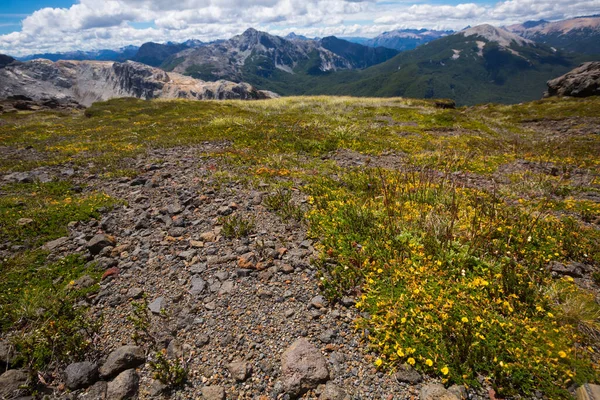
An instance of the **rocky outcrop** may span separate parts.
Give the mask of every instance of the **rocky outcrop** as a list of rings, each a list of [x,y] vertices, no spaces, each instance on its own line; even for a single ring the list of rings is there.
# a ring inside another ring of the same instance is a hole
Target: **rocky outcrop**
[[[543,97],[561,96],[584,97],[600,95],[600,62],[588,62],[562,76],[547,82],[548,90]]]
[[[91,61],[60,61],[56,62],[41,59],[22,63],[14,63],[0,69],[0,99],[23,96],[35,101],[62,101],[70,99],[87,107],[95,102],[120,97],[134,97],[144,99],[154,99],[158,98],[169,99],[179,98],[188,99],[262,99],[276,97],[273,93],[260,91],[246,83],[235,83],[226,81],[206,82],[174,73],[168,73],[156,68],[130,61],[123,63]]]

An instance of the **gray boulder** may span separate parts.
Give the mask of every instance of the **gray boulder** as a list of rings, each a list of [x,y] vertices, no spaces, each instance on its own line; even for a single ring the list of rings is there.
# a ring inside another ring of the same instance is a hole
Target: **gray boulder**
[[[317,348],[304,338],[300,338],[293,343],[282,355],[282,379],[285,392],[292,397],[298,397],[310,390],[315,388],[321,383],[326,382],[329,378],[329,373],[326,360]]]
[[[10,398],[14,398],[19,397],[21,387],[27,384],[28,378],[28,373],[22,370],[9,370],[0,375],[0,399]]]
[[[575,69],[562,76],[547,82],[548,90],[544,95],[544,97],[560,96],[583,97],[595,96],[600,95],[600,62],[586,62]]]
[[[65,378],[65,383],[68,388],[73,390],[90,387],[98,378],[98,368],[97,364],[86,361],[83,362],[73,363],[68,366],[67,367],[64,372]]]
[[[116,375],[125,370],[137,367],[145,362],[145,356],[144,351],[141,347],[135,346],[123,346],[111,352],[104,364],[100,367],[99,372],[102,377],[111,377]]]
[[[138,391],[139,385],[139,377],[134,369],[129,369],[122,372],[112,381],[108,383],[107,390],[107,399],[114,400],[120,400],[131,399],[135,397]]]

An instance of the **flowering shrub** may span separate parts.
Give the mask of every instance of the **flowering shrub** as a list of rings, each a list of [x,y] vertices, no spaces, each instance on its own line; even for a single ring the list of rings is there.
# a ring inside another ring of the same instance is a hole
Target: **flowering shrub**
[[[594,378],[596,372],[582,343],[586,338],[579,332],[577,323],[564,317],[564,311],[546,291],[552,280],[544,268],[550,260],[579,260],[598,265],[600,261],[600,233],[568,219],[561,219],[519,206],[510,206],[486,191],[459,187],[448,179],[429,173],[396,173],[366,169],[345,175],[339,182],[324,179],[311,186],[313,210],[308,213],[312,235],[321,238],[323,287],[330,296],[335,297],[353,290],[362,294],[356,306],[371,316],[358,322],[359,326],[370,330],[369,342],[382,354],[375,364],[391,366],[407,363],[426,373],[440,376],[445,382],[478,385],[477,374],[488,376],[500,394],[511,395],[541,389],[552,396],[566,395],[564,389],[574,382],[583,382]],[[577,292],[572,283],[564,282],[569,287]]]

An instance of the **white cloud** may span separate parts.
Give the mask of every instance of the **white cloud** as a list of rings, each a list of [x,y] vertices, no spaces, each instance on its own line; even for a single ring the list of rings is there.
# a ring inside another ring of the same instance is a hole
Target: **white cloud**
[[[15,55],[83,49],[117,48],[129,44],[141,44],[148,41],[181,41],[189,39],[211,40],[230,37],[243,31],[250,26],[278,34],[293,32],[310,36],[336,35],[341,36],[374,36],[386,30],[408,28],[460,29],[468,25],[487,23],[502,25],[534,19],[557,19],[600,12],[600,0],[505,0],[492,5],[474,0],[457,5],[429,4],[425,1],[414,0],[416,4],[403,1],[394,2],[375,0],[102,0],[81,0],[69,8],[43,8],[23,19],[20,31],[0,36],[0,52]],[[136,29],[129,24],[151,22],[152,28]]]

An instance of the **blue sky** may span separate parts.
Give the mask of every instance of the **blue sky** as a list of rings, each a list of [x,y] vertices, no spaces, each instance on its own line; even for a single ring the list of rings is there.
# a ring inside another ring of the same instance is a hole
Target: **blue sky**
[[[20,30],[21,22],[27,16],[40,9],[48,7],[59,8],[68,8],[77,2],[73,0],[0,0],[0,34],[4,34]]]
[[[147,42],[183,41],[188,39],[211,40],[230,37],[251,27],[282,35],[293,32],[311,37],[332,35],[373,37],[385,31],[410,28],[447,29],[459,30],[468,25],[487,23],[500,26],[540,19],[561,19],[583,15],[600,14],[600,0],[392,0],[0,0],[0,52],[18,56],[36,53],[115,48]]]

